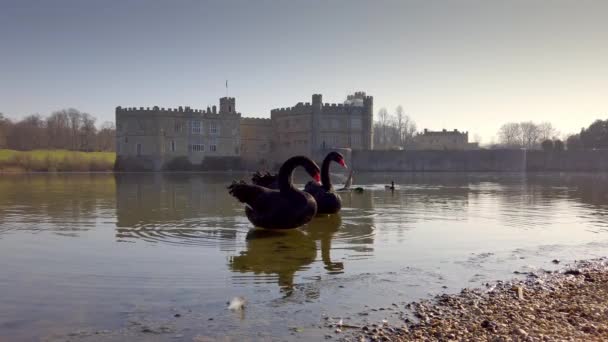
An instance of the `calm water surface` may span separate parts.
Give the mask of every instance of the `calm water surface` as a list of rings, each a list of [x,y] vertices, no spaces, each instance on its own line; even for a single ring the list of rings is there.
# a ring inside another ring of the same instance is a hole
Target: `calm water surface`
[[[398,320],[388,311],[378,311],[369,316],[358,315],[364,310],[400,304],[442,292],[453,292],[491,280],[512,278],[513,272],[556,267],[551,259],[571,260],[605,255],[608,239],[608,175],[569,174],[436,174],[357,174],[354,182],[366,188],[363,193],[342,193],[343,209],[339,215],[318,218],[303,228],[279,233],[252,229],[240,204],[226,193],[227,183],[246,174],[11,175],[0,176],[0,340],[123,340],[127,338],[164,341],[229,335],[236,339],[303,340],[325,336],[323,315],[343,318],[350,323],[380,319]],[[226,302],[235,296],[244,296],[250,304],[242,313],[227,311]],[[393,179],[399,187],[394,193],[383,189]],[[345,179],[336,174],[336,182]]]

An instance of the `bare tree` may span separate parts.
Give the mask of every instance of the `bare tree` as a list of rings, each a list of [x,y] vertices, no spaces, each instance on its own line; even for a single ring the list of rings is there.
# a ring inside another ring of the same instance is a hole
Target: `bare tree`
[[[10,121],[4,117],[3,113],[0,113],[0,149],[8,147],[7,146],[7,133],[9,129]]]
[[[406,114],[404,121],[404,126],[401,137],[402,144],[400,145],[405,148],[409,147],[413,142],[415,134],[416,134],[417,130],[417,126],[415,122],[407,115]]]
[[[556,139],[558,135],[557,131],[550,122],[543,122],[537,125],[539,133],[539,141],[543,142],[543,141]]]
[[[526,122],[522,122],[519,124],[520,126],[522,137],[522,144],[524,148],[531,149],[538,148],[540,135],[540,131],[537,125],[531,121]]]
[[[96,133],[97,129],[96,130],[95,123],[96,119],[87,113],[81,113],[81,132],[80,137],[81,145],[80,149],[86,151],[92,151],[94,148],[94,141],[96,137]]]
[[[97,135],[97,150],[104,151],[115,151],[115,128],[114,123],[110,122],[105,122],[101,127]]]
[[[381,108],[378,113],[378,116],[381,129],[381,133],[380,142],[383,146],[387,147],[387,131],[389,120],[389,116],[388,112],[385,108]]]
[[[403,135],[405,120],[406,120],[404,111],[402,106],[400,105],[396,107],[395,114],[395,125],[397,130],[398,140],[398,144],[399,146],[403,146]]]
[[[61,149],[65,148],[69,146],[71,141],[70,136],[71,133],[68,114],[65,110],[53,112],[46,120],[47,124],[47,134],[49,138],[49,147],[52,148]]]
[[[498,134],[500,143],[501,144],[507,147],[522,147],[522,131],[519,123],[507,123],[502,125],[500,129]]]
[[[79,132],[81,125],[81,118],[82,120],[81,114],[78,110],[71,108],[67,110],[67,114],[69,119],[70,132],[71,147],[70,149],[74,150],[78,150],[80,146],[79,139]]]
[[[47,145],[46,127],[45,122],[38,114],[33,114],[14,124],[7,136],[7,144],[9,148],[19,150],[29,150],[41,148]]]

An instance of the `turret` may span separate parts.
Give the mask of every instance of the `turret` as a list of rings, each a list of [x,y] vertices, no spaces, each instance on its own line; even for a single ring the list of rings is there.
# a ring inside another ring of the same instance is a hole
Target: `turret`
[[[367,149],[372,150],[373,148],[373,115],[374,111],[373,106],[373,96],[366,96],[365,93],[360,93],[360,96],[364,96],[363,100],[365,111],[363,117],[363,138],[364,136],[363,143],[363,149]]]
[[[219,111],[221,114],[224,113],[236,113],[235,102],[235,98],[231,97],[224,97],[220,98],[220,106]]]
[[[321,118],[323,105],[322,100],[322,94],[312,94],[312,118],[311,122],[312,128],[310,132],[310,137],[311,145],[310,143],[311,150],[311,154],[317,149],[321,148],[320,141],[320,137],[319,133],[321,126]]]

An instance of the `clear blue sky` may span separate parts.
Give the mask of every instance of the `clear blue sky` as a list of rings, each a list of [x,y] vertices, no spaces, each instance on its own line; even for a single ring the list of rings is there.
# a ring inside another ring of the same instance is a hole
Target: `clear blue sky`
[[[357,1],[353,0],[299,1],[172,1],[0,0],[0,111],[15,119],[31,113],[47,114],[61,108],[74,107],[97,116],[100,121],[113,120],[115,106],[190,106],[203,109],[225,94],[224,81],[229,79],[229,95],[237,97],[237,109],[247,116],[269,117],[270,108],[290,106],[300,101],[309,101],[312,93],[323,93],[325,102],[340,102],[352,91],[363,90],[375,96],[375,108],[386,107],[391,110],[401,103],[421,128],[457,128],[481,135],[488,143],[503,122],[520,120],[551,121],[563,133],[577,131],[598,117],[608,118],[608,1],[562,0],[508,1]]]

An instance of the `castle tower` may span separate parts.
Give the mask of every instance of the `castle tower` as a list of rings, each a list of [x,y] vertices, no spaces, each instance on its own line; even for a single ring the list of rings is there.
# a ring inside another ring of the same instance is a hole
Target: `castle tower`
[[[220,98],[220,103],[219,112],[220,114],[227,113],[236,113],[235,102],[235,98],[231,97],[224,97]]]
[[[363,149],[372,150],[373,148],[373,115],[374,111],[373,106],[373,96],[365,96],[365,93],[361,94],[364,96],[363,101],[365,110],[362,121],[363,127],[363,136],[362,145]]]
[[[323,105],[322,100],[322,94],[312,94],[312,105],[311,132],[310,141],[311,155],[315,151],[321,148],[320,140],[321,118]]]

